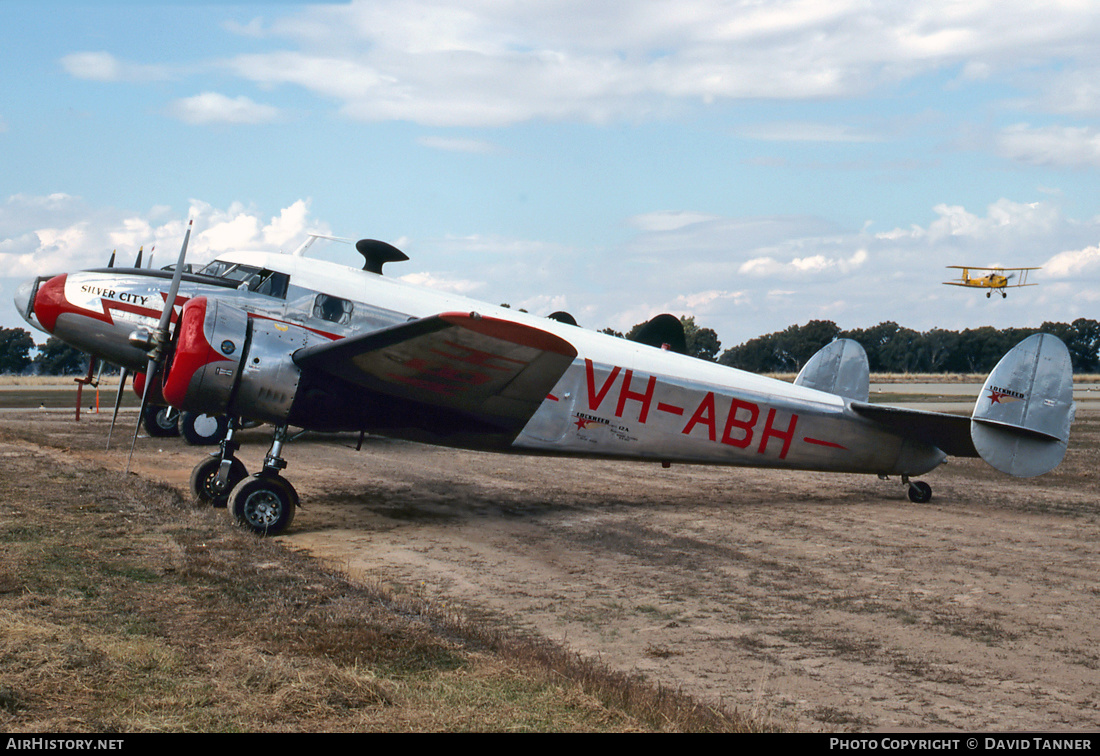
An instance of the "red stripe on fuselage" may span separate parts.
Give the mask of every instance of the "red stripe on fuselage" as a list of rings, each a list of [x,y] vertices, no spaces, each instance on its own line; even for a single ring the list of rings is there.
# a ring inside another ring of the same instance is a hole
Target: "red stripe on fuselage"
[[[847,448],[839,444],[809,437],[804,437],[804,441],[808,443],[827,447],[839,449],[847,451]]]
[[[100,311],[74,304],[67,299],[65,292],[68,274],[61,274],[40,285],[35,300],[33,310],[41,325],[49,332],[54,332],[58,318],[63,314],[74,314],[111,325],[116,325],[116,321],[111,311],[119,311],[156,319],[160,317],[162,311],[100,296]],[[177,296],[175,304],[180,307],[187,302],[187,297]],[[172,323],[177,320],[176,310],[172,310]],[[168,297],[165,292],[159,292],[163,301]]]

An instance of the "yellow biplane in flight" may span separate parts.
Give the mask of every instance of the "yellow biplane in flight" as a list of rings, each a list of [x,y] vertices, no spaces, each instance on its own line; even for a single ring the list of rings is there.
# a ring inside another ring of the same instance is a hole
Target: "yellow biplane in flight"
[[[986,293],[988,299],[994,291],[999,291],[1003,299],[1007,297],[1006,288],[1038,285],[1027,281],[1029,271],[1042,269],[1038,267],[1005,268],[1000,267],[946,266],[951,269],[957,269],[962,271],[960,279],[942,283],[951,285],[989,289]],[[971,277],[971,271],[984,271],[988,274]],[[1013,282],[1018,274],[1019,278],[1018,282]]]

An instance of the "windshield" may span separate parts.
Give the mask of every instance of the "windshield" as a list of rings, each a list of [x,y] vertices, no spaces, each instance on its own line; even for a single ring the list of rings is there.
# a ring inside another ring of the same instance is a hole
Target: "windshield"
[[[249,276],[260,272],[260,268],[221,261],[213,261],[201,269],[197,274],[218,278],[237,281],[243,281]]]

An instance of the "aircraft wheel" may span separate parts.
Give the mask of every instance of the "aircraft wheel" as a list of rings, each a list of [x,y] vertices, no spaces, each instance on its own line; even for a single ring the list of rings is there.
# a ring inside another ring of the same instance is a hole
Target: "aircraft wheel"
[[[921,481],[913,481],[908,488],[908,496],[911,502],[916,503],[927,503],[932,497],[932,489],[928,483]]]
[[[191,491],[200,502],[209,504],[217,508],[226,508],[230,493],[238,483],[248,477],[246,468],[239,460],[233,459],[229,472],[225,487],[220,489],[215,485],[221,461],[220,455],[213,455],[205,458],[198,463],[193,470],[190,481]]]
[[[987,292],[986,297],[989,298],[991,297],[991,292]]]
[[[146,408],[142,418],[142,425],[150,437],[171,437],[179,435],[179,413],[171,407],[155,405],[151,405]]]
[[[291,485],[282,477],[268,473],[259,473],[239,482],[229,495],[229,506],[232,514],[236,521],[246,526],[259,535],[279,535],[291,524],[298,501],[298,495]]]
[[[179,418],[179,428],[186,441],[193,445],[205,446],[218,444],[223,440],[228,430],[229,420],[225,415],[212,415],[183,411]]]

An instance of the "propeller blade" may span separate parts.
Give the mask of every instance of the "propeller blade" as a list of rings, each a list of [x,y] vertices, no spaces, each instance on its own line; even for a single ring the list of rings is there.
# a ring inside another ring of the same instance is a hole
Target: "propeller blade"
[[[116,254],[117,250],[113,250],[107,266],[109,268],[113,268],[115,262]]]
[[[157,329],[153,335],[154,343],[147,362],[146,377],[138,419],[125,472],[129,473],[137,437],[146,408],[150,387],[156,379],[164,358],[164,352],[169,340],[169,328],[174,310],[175,301],[180,285],[184,268],[187,248],[194,220],[189,220],[188,226]]]
[[[142,260],[142,253],[143,247],[139,247],[139,251],[136,258],[135,262],[134,267],[140,269]]]
[[[111,424],[107,441],[106,450],[109,451],[114,428],[116,423],[128,375],[128,368],[122,367],[119,386],[115,401]]]
[[[149,269],[153,269],[153,262],[155,250],[155,244],[151,247],[150,254],[148,259],[147,268]]]

